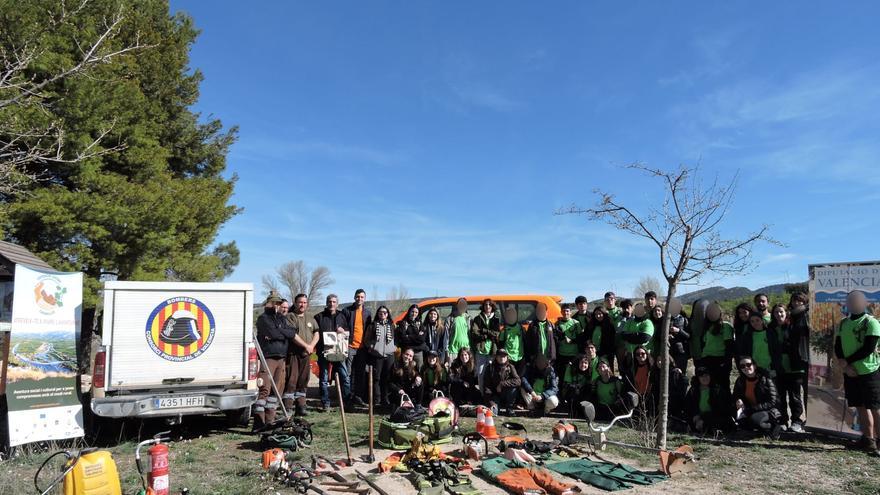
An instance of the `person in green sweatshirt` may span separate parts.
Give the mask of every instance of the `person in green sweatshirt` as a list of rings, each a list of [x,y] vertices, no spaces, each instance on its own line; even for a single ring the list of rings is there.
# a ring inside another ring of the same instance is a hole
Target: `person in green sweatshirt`
[[[580,343],[584,329],[576,319],[572,318],[572,308],[567,304],[562,307],[562,312],[561,317],[557,320],[554,331],[554,337],[556,340],[557,355],[554,367],[557,376],[562,376],[568,366],[578,354],[580,350]]]
[[[695,366],[706,368],[711,375],[713,383],[730,389],[730,378],[734,353],[734,330],[731,324],[722,318],[722,308],[718,302],[712,302],[706,308],[702,335],[700,356]]]
[[[606,311],[611,317],[612,321],[616,327],[619,323],[622,316],[622,312],[621,308],[617,306],[616,301],[616,295],[613,291],[609,291],[604,294],[603,305]]]
[[[761,293],[757,293],[753,299],[755,308],[762,318],[766,324],[770,324],[772,320],[772,316],[769,307],[769,298],[767,294]]]
[[[580,295],[575,298],[575,305],[576,311],[572,314],[572,318],[578,321],[582,328],[585,330],[590,327],[591,314],[589,311],[587,297]]]
[[[509,357],[509,361],[514,367],[521,377],[525,371],[526,363],[524,356],[524,340],[523,336],[524,332],[522,325],[518,320],[518,315],[515,307],[509,306],[504,312],[504,324],[501,329],[498,340],[498,347],[506,349]]]
[[[457,356],[460,349],[465,348],[470,348],[470,343],[468,334],[470,326],[469,316],[467,311],[468,303],[465,298],[459,298],[453,310],[452,314],[446,319],[446,332],[449,336],[449,346],[447,352],[447,356]]]
[[[857,408],[862,425],[862,433],[861,446],[874,456],[880,456],[880,354],[878,354],[878,343],[880,343],[880,322],[867,312],[867,298],[861,290],[850,291],[847,297],[848,317],[841,321],[834,339],[834,347],[838,365],[844,371],[844,389],[848,405]]]
[[[779,340],[775,328],[769,328],[760,312],[754,312],[749,317],[749,328],[743,333],[741,341],[737,343],[737,360],[750,356],[756,367],[765,371],[774,381],[781,369],[781,356]]]
[[[621,335],[627,355],[631,355],[637,346],[644,346],[648,352],[652,352],[652,343],[654,332],[654,328],[651,321],[648,317],[646,308],[643,303],[637,303],[633,309],[633,319],[627,321]]]
[[[591,391],[590,400],[582,402],[580,405],[586,409],[588,404],[594,407],[595,414],[595,418],[604,421],[609,420],[618,415],[624,414],[627,408],[624,396],[624,385],[621,379],[613,374],[607,360],[599,358],[598,366],[599,378],[591,384]]]

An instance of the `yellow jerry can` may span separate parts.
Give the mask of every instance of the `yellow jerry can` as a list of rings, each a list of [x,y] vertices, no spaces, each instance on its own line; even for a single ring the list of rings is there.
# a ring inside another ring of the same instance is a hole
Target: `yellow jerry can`
[[[109,452],[101,450],[82,454],[76,462],[71,471],[63,479],[63,495],[121,495],[121,488],[117,468]]]

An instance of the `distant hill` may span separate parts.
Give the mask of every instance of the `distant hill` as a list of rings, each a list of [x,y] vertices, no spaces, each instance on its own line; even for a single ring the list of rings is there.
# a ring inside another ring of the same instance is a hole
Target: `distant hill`
[[[679,296],[682,303],[689,304],[699,299],[703,299],[721,301],[744,298],[753,296],[759,293],[764,293],[769,295],[785,293],[785,289],[788,284],[777,284],[753,290],[743,287],[738,287],[728,288],[717,286],[690,292]]]

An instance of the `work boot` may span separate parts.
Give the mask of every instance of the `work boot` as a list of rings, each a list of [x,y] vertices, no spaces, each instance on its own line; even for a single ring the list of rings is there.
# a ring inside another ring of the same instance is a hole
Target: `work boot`
[[[875,439],[870,437],[862,436],[856,445],[859,450],[864,450],[868,452],[872,452],[877,450],[877,443]]]

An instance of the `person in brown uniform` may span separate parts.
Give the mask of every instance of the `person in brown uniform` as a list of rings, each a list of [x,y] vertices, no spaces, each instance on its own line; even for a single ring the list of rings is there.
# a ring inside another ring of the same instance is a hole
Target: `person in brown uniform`
[[[285,407],[290,408],[295,407],[295,416],[306,416],[306,393],[309,377],[309,364],[311,355],[315,350],[320,337],[319,333],[315,331],[315,327],[313,321],[305,316],[308,308],[308,297],[304,294],[298,294],[294,299],[293,311],[287,314],[288,323],[295,333],[289,346],[288,359],[288,378],[283,398]]]

